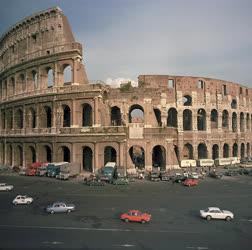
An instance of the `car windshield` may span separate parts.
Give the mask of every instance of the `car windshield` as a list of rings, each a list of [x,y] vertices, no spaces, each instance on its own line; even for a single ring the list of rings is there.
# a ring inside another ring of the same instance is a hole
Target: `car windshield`
[[[112,173],[114,168],[112,167],[107,167],[103,169],[103,173],[105,174]]]

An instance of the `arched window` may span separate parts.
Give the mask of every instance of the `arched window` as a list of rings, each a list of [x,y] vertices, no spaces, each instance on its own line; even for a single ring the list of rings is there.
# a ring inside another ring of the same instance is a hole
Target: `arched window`
[[[50,128],[52,125],[52,112],[50,107],[49,106],[45,106],[44,108],[45,112],[45,116],[46,120],[45,122],[46,128]]]
[[[232,155],[233,157],[237,157],[238,155],[238,147],[237,143],[235,143],[233,144]]]
[[[185,109],[183,112],[183,130],[192,130],[192,111],[188,109]]]
[[[117,158],[117,154],[116,150],[112,147],[111,146],[107,146],[106,148],[105,146],[104,153],[104,165],[108,162],[116,162]]]
[[[15,119],[16,117],[16,128],[21,129],[23,128],[23,111],[20,109],[19,108],[16,112]]]
[[[83,170],[90,172],[93,172],[93,153],[91,148],[86,146],[83,149],[83,165],[82,163],[83,167]]]
[[[229,125],[229,115],[227,110],[224,110],[222,113],[222,128],[227,129],[228,129]]]
[[[233,109],[237,109],[237,102],[234,98],[231,103],[231,108]]]
[[[192,106],[192,97],[189,95],[185,95],[183,98],[183,105],[186,106]]]
[[[211,121],[211,129],[217,129],[218,127],[218,113],[216,109],[212,109],[214,110],[211,110],[211,119],[210,117]]]
[[[111,108],[111,125],[114,126],[121,126],[122,124],[121,113],[120,108],[119,108],[116,106],[115,106]]]
[[[175,108],[171,108],[168,110],[167,125],[169,127],[177,127],[177,110]]]
[[[64,105],[63,108],[63,127],[70,127],[71,125],[71,111],[69,107],[70,106]]]
[[[48,68],[47,71],[47,86],[48,88],[53,87],[54,83],[54,74],[52,69],[50,68]]]
[[[229,145],[225,143],[223,147],[223,158],[228,158],[229,156]]]
[[[72,69],[70,65],[65,65],[63,72],[64,78],[64,84],[67,84],[72,83]]]
[[[219,158],[219,146],[216,144],[214,144],[212,148],[212,159],[214,160],[218,158]]]
[[[247,113],[246,118],[246,128],[249,132],[250,128],[250,118],[249,113]]]
[[[37,72],[33,70],[32,73],[32,79],[35,90],[38,86],[38,76]]]
[[[207,147],[204,143],[200,143],[198,146],[198,159],[207,159],[208,157]]]
[[[197,129],[200,131],[206,130],[206,113],[204,109],[199,109],[197,113]]]
[[[144,110],[140,105],[136,104],[130,107],[129,114],[129,123],[143,123],[144,121]]]
[[[193,148],[191,144],[188,143],[184,145],[183,152],[182,151],[183,156],[182,154],[183,159],[193,159]]]
[[[93,113],[92,108],[89,104],[85,104],[83,105],[82,116],[82,126],[84,127],[88,126],[92,126],[93,122]]]
[[[240,131],[243,132],[244,132],[245,128],[245,117],[243,112],[241,112],[240,115]]]
[[[143,148],[139,146],[136,145],[132,146],[129,150],[129,154],[133,163],[135,167],[136,168],[140,169],[144,169],[145,167],[145,152]]]
[[[154,107],[154,112],[158,126],[162,126],[161,115],[161,111],[159,109],[155,108]]]
[[[244,160],[245,158],[245,144],[243,143],[241,143],[241,160]]]
[[[232,118],[232,130],[233,132],[237,132],[237,114],[234,112],[233,111]]]

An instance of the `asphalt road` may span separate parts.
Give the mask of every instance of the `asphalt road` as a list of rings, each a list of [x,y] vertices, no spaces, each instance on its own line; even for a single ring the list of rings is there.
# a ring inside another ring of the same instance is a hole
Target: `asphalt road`
[[[146,181],[132,183],[128,186],[119,186],[107,185],[103,187],[91,187],[75,182],[66,182],[48,178],[7,176],[0,175],[0,181],[15,185],[12,192],[0,192],[0,249],[48,249],[52,248],[69,249],[128,249],[133,250],[137,249],[154,250],[163,249],[180,250],[252,250],[252,176],[225,177],[222,181],[208,178],[200,182],[199,186],[190,188],[168,182],[151,183]],[[236,218],[230,222],[213,220],[209,222],[199,217],[199,210],[210,206],[214,206],[233,211]],[[152,220],[149,224],[127,223],[120,221],[119,215],[129,209],[139,209],[152,214]],[[55,201],[66,201],[76,204],[76,211],[69,214],[46,214],[43,208]],[[11,202],[17,194],[27,194],[34,198],[33,204],[27,205],[13,206]]]

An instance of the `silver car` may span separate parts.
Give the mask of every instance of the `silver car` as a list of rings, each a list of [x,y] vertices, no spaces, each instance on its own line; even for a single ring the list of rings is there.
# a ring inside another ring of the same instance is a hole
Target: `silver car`
[[[47,206],[46,208],[46,212],[53,214],[56,213],[69,213],[75,210],[75,205],[73,204],[68,204],[64,202],[56,202],[52,204]]]

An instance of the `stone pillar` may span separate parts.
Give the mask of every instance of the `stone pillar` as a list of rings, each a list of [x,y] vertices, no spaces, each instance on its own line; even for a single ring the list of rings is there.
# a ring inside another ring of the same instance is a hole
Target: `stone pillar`
[[[126,163],[125,151],[126,139],[124,140],[119,142],[119,167],[124,169],[124,174],[126,175],[127,168]]]
[[[182,132],[183,130],[183,110],[184,109],[180,108],[176,111],[178,112],[177,115],[178,128],[178,132]]]
[[[99,165],[99,145],[96,141],[94,144],[94,155],[93,160],[94,158],[93,167],[93,173],[97,172],[97,170],[98,170],[100,166]]]
[[[147,171],[151,171],[152,169],[152,149],[150,141],[148,140],[146,144],[145,153],[145,168]]]
[[[98,110],[99,106],[99,97],[97,96],[95,97],[94,98],[94,104],[93,119],[93,123],[95,127],[100,127],[101,125],[99,119],[99,108]]]
[[[77,102],[74,100],[72,100],[72,107],[71,116],[71,120],[72,122],[71,127],[75,127],[73,128],[79,127],[78,123],[78,119],[79,117],[77,115],[77,106],[76,108]]]
[[[22,143],[22,166],[26,166],[25,161],[26,163],[25,150],[25,145],[26,144]]]
[[[192,113],[192,131],[198,131],[197,122],[197,110],[191,109]]]

